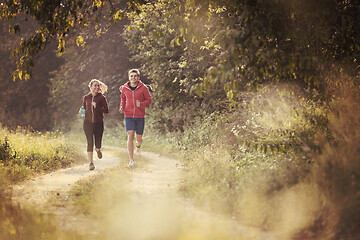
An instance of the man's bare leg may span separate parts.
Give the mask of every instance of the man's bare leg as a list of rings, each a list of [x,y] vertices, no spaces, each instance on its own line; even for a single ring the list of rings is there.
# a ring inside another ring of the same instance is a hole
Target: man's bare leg
[[[133,166],[134,164],[134,138],[135,132],[132,130],[128,130],[130,131],[127,131],[128,136],[128,140],[127,145],[128,149],[129,159],[130,159],[129,166]]]
[[[143,141],[142,135],[140,135],[136,134],[136,152],[139,153],[141,152],[141,149],[140,148]]]

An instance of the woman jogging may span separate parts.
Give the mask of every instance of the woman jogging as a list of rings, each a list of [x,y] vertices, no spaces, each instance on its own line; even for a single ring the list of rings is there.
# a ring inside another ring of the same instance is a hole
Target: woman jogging
[[[95,79],[92,79],[89,84],[90,92],[83,97],[83,106],[85,110],[85,116],[83,126],[87,141],[87,152],[89,163],[89,170],[94,170],[95,168],[93,161],[93,149],[95,143],[95,149],[97,153],[98,158],[101,159],[102,157],[101,147],[104,128],[104,114],[109,112],[107,100],[103,94],[107,91],[107,86],[99,80]]]
[[[137,152],[140,152],[140,148],[143,140],[142,136],[143,134],[145,122],[145,108],[149,106],[152,100],[148,88],[140,80],[140,71],[137,69],[131,69],[128,73],[129,80],[127,83],[120,87],[121,95],[121,101],[119,109],[119,113],[124,113],[125,121],[125,127],[127,132],[128,138],[127,144],[129,157],[129,166],[132,167],[135,165],[133,154],[134,156],[134,138],[136,133],[136,142]]]

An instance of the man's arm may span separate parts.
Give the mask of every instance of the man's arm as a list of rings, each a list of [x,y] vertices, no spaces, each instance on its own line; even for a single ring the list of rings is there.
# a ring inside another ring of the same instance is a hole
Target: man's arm
[[[143,95],[144,93],[145,100],[142,102],[141,103],[142,106],[147,107],[151,104],[152,100],[149,90],[145,85],[145,89],[144,87],[145,90],[143,90]]]

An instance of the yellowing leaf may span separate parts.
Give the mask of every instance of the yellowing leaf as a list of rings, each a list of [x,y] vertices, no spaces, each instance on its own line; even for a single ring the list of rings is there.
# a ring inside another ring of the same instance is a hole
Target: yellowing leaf
[[[69,23],[68,24],[72,27],[74,26],[74,21],[72,20],[67,22]]]
[[[117,20],[121,20],[123,15],[123,11],[122,10],[118,10],[120,11],[117,11],[115,15],[114,14],[113,19]]]
[[[103,2],[101,1],[95,1],[94,4],[97,8],[100,8],[102,6]]]
[[[64,41],[61,37],[61,39],[59,39],[59,43],[57,48],[58,50],[58,54],[60,57],[63,53],[65,49],[65,39]]]
[[[227,96],[229,100],[230,98],[230,100],[233,99],[233,91],[231,90],[227,92]]]
[[[84,38],[82,36],[78,36],[80,37],[77,37],[76,42],[77,45],[83,47],[83,49],[85,45]]]
[[[175,42],[174,44],[175,40],[176,39],[172,39],[170,43],[170,44],[171,47],[175,47]]]

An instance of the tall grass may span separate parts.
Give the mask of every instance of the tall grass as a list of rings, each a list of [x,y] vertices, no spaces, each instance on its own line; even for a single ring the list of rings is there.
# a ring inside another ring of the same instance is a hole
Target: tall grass
[[[11,203],[11,193],[5,190],[9,188],[11,184],[17,183],[33,176],[63,168],[75,163],[80,163],[85,161],[84,157],[78,149],[68,142],[66,138],[59,132],[52,132],[44,133],[34,132],[21,128],[14,131],[10,131],[4,128],[0,128],[0,201],[0,239],[67,239],[70,237],[77,239],[77,234],[71,233],[64,233],[58,230],[56,226],[52,221],[52,217],[38,212],[34,209],[24,209]]]
[[[48,133],[33,132],[20,128],[14,131],[10,131],[5,129],[0,129],[0,137],[1,135],[0,144],[1,147],[0,152],[0,172],[2,177],[12,182],[21,181],[32,175],[47,172],[53,171],[57,169],[69,166],[73,163],[84,161],[84,158],[78,148],[68,143],[66,138],[59,132],[46,132]]]
[[[293,90],[269,87],[257,94],[237,112],[229,114],[225,122],[218,121],[219,127],[209,123],[210,119],[205,119],[200,126],[185,131],[180,145],[189,147],[193,143],[194,148],[188,147],[187,155],[188,171],[182,190],[187,195],[198,200],[201,205],[232,215],[240,221],[277,233],[281,239],[358,239],[360,235],[357,225],[360,214],[359,182],[360,130],[359,87],[353,85],[349,88],[345,82],[352,82],[345,79],[338,87],[334,98],[328,102],[320,101],[316,92],[310,93]],[[204,126],[208,126],[212,133],[205,142],[198,138],[197,131],[204,131]]]
[[[327,198],[328,208],[322,207],[322,211],[320,216],[318,216],[318,222],[313,223],[313,227],[319,229],[326,223],[333,223],[327,227],[331,227],[333,239],[360,239],[360,230],[357,225],[360,221],[360,104],[360,87],[352,85],[350,81],[342,82],[341,86],[335,93],[334,97],[330,103],[332,111],[329,117],[329,129],[332,135],[331,140],[323,136],[319,136],[318,141],[322,147],[322,151],[315,157],[316,164],[312,174],[312,179],[320,190],[321,195]],[[330,208],[332,214],[326,214]]]

